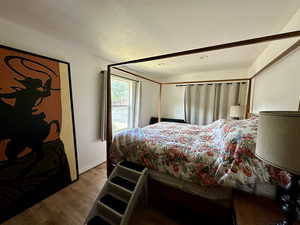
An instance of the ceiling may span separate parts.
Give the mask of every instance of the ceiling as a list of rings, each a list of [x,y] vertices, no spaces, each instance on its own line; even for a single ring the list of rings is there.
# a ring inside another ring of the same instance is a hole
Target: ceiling
[[[253,0],[249,1],[233,0],[220,1],[214,0],[93,0],[45,0],[41,1],[33,0],[10,0],[1,2],[0,17],[19,24],[24,25],[64,40],[78,43],[91,50],[95,54],[111,62],[116,62],[191,49],[278,33],[300,7],[300,0]],[[228,50],[158,62],[154,62],[131,66],[135,70],[152,75],[152,77],[167,76],[196,72],[198,70],[207,71],[225,69],[244,68],[249,67],[254,60],[265,48],[266,44],[261,44],[251,47]]]

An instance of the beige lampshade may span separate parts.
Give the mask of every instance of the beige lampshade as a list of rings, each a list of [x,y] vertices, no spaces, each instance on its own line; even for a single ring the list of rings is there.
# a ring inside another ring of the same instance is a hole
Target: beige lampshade
[[[295,174],[300,175],[300,112],[290,111],[267,111],[263,112],[260,112],[259,117],[258,128],[258,132],[257,143],[255,152],[256,156],[267,163],[273,165],[271,166],[277,167]]]
[[[238,117],[238,118],[242,117],[242,106],[238,105],[233,105],[235,106],[231,106],[230,109],[230,117]]]

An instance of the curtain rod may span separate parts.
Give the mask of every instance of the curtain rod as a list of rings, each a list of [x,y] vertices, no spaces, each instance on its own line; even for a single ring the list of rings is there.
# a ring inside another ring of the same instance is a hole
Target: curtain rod
[[[235,83],[247,84],[247,82],[245,81],[243,82],[223,82],[207,83],[203,83],[187,84],[177,84],[176,87],[190,86],[201,85],[206,85],[221,84],[225,84],[229,85]]]

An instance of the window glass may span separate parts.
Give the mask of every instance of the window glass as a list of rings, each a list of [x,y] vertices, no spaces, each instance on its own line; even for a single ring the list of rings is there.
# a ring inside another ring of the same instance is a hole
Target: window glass
[[[113,133],[114,133],[121,130],[130,128],[131,127],[132,109],[132,86],[131,81],[124,79],[113,77],[112,78],[111,82],[112,100],[112,127]]]

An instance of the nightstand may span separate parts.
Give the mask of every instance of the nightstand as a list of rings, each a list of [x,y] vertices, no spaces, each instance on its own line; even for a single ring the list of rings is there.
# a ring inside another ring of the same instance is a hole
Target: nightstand
[[[267,198],[254,195],[242,192],[236,191],[234,194],[234,206],[236,221],[236,225],[271,225],[276,224],[280,222],[284,215],[283,211],[280,208],[278,202]],[[300,220],[295,224],[300,225]]]

